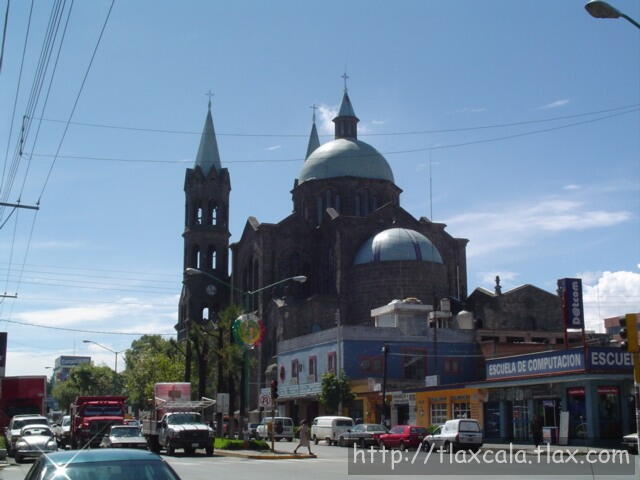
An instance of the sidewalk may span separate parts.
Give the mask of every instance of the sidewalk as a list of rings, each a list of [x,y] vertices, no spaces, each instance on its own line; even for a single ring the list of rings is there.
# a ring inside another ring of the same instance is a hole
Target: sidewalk
[[[605,450],[610,451],[615,448],[581,446],[551,445],[541,444],[539,448],[545,455],[547,451],[552,453],[558,451],[565,452],[569,451],[574,452],[578,455],[586,455],[589,451],[596,452]],[[480,449],[484,451],[505,451],[510,452],[525,451],[526,454],[537,455],[535,446],[530,444],[489,444],[485,443]]]
[[[215,449],[214,455],[251,459],[268,460],[304,459],[317,458],[316,455],[302,454],[303,453],[295,454],[291,452],[285,452],[276,450],[275,452],[268,451],[244,450],[233,450]]]

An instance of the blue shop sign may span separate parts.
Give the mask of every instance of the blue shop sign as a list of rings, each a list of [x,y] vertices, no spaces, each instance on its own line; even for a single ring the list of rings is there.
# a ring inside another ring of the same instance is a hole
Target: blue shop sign
[[[617,348],[597,347],[590,347],[588,350],[588,366],[589,370],[600,371],[633,371],[633,361],[631,353],[622,350]]]
[[[520,378],[539,375],[567,372],[584,371],[585,367],[584,357],[582,349],[576,350],[571,350],[553,351],[521,356],[490,360],[486,361],[486,379],[490,380],[510,378]]]

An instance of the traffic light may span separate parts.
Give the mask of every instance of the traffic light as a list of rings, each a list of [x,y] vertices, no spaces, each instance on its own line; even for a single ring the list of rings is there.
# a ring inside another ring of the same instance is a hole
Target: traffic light
[[[638,352],[638,342],[637,319],[637,314],[626,314],[625,316],[621,317],[619,321],[621,328],[619,334],[622,340],[621,344],[621,348],[633,353]]]
[[[273,403],[278,397],[278,384],[277,380],[272,380],[271,383],[271,397]]]

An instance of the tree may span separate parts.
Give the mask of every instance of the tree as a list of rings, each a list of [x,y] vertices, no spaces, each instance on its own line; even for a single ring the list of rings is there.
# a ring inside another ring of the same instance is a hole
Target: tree
[[[348,404],[355,398],[350,388],[347,377],[342,373],[338,376],[333,373],[323,374],[321,387],[322,388],[319,400],[321,404],[323,404],[329,413],[337,413],[340,404]]]
[[[122,393],[121,378],[111,368],[104,366],[97,366],[87,363],[83,363],[72,368],[66,381],[55,384],[52,394],[61,409],[68,410],[70,405],[77,396],[90,395],[117,395]]]
[[[147,407],[148,400],[153,398],[153,390],[155,383],[164,382],[177,382],[182,380],[184,361],[184,356],[175,343],[158,335],[145,335],[132,342],[131,346],[126,352],[126,368],[123,374],[125,391],[128,396],[128,402],[136,411]]]

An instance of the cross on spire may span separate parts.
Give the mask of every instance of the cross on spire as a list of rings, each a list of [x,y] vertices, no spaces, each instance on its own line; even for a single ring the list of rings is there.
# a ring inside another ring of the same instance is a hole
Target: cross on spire
[[[345,68],[345,71],[341,77],[342,78],[344,79],[344,91],[347,92],[347,81],[349,77],[347,74],[347,73]]]
[[[314,124],[316,120],[316,111],[319,107],[318,105],[314,104],[313,104],[308,108],[311,108],[313,111],[313,115],[312,120]]]
[[[207,93],[205,95],[209,97],[208,106],[209,110],[211,107],[211,100],[214,95],[211,90],[210,88]]]

